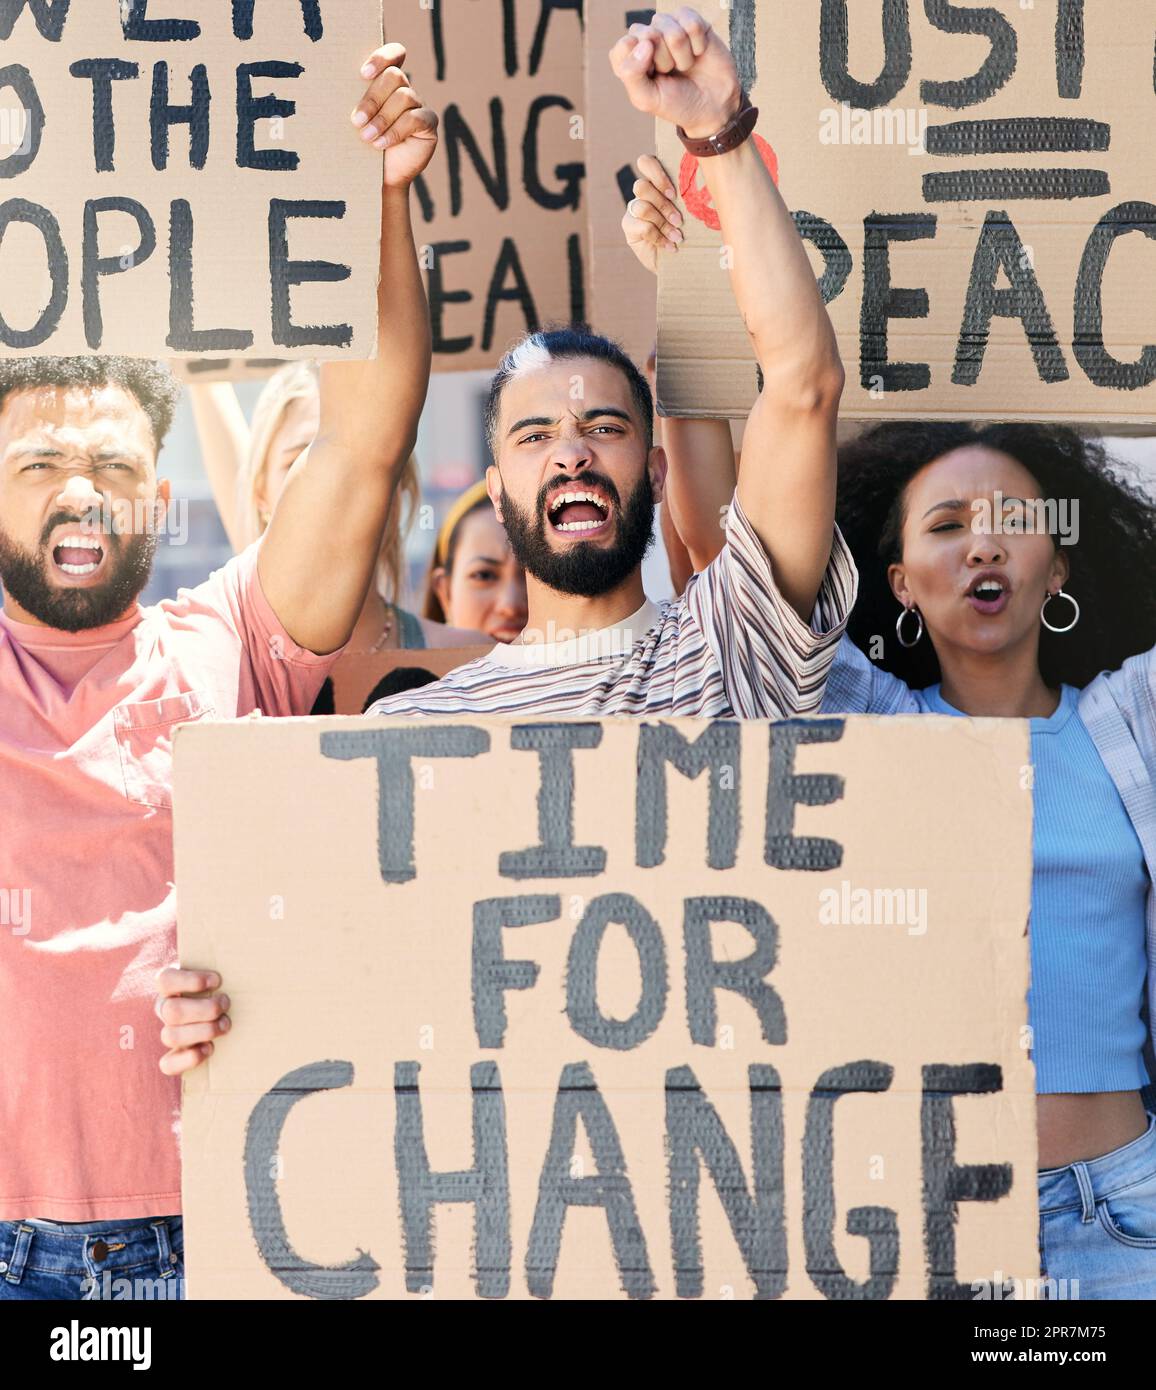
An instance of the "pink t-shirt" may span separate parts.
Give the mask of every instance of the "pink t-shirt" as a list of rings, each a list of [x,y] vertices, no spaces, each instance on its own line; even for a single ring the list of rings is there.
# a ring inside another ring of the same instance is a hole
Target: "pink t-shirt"
[[[154,1011],[157,970],[176,961],[176,909],[173,882],[171,755],[174,726],[195,720],[307,714],[337,655],[320,657],[295,645],[275,616],[260,588],[254,545],[194,589],[107,627],[74,634],[0,617],[0,1219],[98,1220],[173,1214],[180,1211],[179,1082],[158,1071],[160,1025]]]

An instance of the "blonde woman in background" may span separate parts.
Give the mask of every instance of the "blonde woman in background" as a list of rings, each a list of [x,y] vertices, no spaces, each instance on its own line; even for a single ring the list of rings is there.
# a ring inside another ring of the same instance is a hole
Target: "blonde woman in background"
[[[292,467],[313,443],[320,421],[317,369],[312,363],[302,362],[287,365],[270,378],[259,398],[251,424],[247,423],[233,387],[230,383],[199,383],[189,388],[207,474],[227,537],[236,552],[246,548],[263,534]],[[415,460],[411,457],[400,477],[382,541],[376,575],[351,638],[347,657],[400,649],[468,647],[483,641],[480,631],[454,627],[410,613],[396,603],[402,588],[405,539],[421,495]]]
[[[525,626],[528,614],[525,572],[513,554],[503,525],[498,521],[483,478],[469,488],[455,502],[441,524],[427,579],[423,612],[425,619],[438,624],[448,622],[477,629],[496,642],[510,643],[516,640]]]

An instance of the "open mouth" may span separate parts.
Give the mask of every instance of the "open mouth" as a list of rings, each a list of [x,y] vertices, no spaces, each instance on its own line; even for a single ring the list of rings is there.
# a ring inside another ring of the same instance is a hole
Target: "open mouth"
[[[84,579],[94,577],[102,568],[106,557],[106,548],[94,536],[76,533],[65,533],[54,545],[51,552],[54,564],[61,573],[73,579]]]
[[[607,524],[610,516],[610,502],[603,494],[587,489],[572,489],[558,492],[550,501],[547,512],[552,528],[565,534],[586,537],[598,532]]]
[[[1005,579],[996,575],[982,575],[973,580],[967,591],[967,598],[974,610],[987,615],[992,615],[1002,612],[1007,606],[1010,596],[1010,587]]]

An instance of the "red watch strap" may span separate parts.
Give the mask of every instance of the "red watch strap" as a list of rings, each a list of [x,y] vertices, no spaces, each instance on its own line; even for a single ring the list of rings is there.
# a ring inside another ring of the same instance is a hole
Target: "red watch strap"
[[[694,139],[686,135],[682,127],[676,127],[677,134],[691,155],[701,158],[724,154],[736,148],[749,138],[756,124],[759,112],[751,103],[748,95],[744,93],[741,108],[722,129],[713,135],[702,139]]]

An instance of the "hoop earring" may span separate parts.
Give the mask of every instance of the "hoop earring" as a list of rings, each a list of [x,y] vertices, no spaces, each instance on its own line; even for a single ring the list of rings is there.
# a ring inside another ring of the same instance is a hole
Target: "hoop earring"
[[[1078,603],[1070,594],[1066,594],[1061,587],[1055,595],[1048,593],[1041,607],[1041,621],[1048,630],[1054,633],[1061,634],[1071,631],[1078,623],[1081,611]],[[1061,627],[1055,626],[1048,621],[1046,611],[1048,603],[1057,598],[1063,598],[1072,606],[1072,619],[1066,626]]]
[[[909,608],[905,607],[898,616],[896,623],[896,632],[899,643],[903,647],[909,649],[917,646],[924,634],[924,623],[920,612],[917,607]],[[904,619],[913,613],[917,623],[917,630],[914,638],[909,641],[905,640],[902,627]]]

